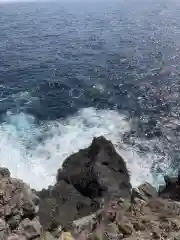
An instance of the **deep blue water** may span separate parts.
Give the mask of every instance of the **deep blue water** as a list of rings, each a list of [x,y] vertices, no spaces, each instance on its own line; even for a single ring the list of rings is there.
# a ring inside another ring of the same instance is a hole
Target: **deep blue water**
[[[0,163],[9,167],[14,175],[22,178],[35,187],[40,188],[53,182],[57,169],[68,155],[82,147],[88,146],[94,136],[104,135],[114,142],[118,151],[125,156],[129,168],[132,172],[132,183],[135,185],[146,179],[156,184],[160,182],[163,174],[167,172],[174,173],[179,167],[180,124],[179,119],[180,109],[179,105],[180,75],[179,68],[180,54],[180,3],[176,0],[131,0],[125,1],[121,0],[103,1],[62,0],[54,2],[14,3],[0,4],[0,115],[1,119],[0,132]]]

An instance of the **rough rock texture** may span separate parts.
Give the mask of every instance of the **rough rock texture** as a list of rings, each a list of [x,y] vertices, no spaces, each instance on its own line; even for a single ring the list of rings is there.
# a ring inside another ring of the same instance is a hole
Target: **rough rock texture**
[[[23,240],[34,239],[40,237],[42,229],[41,225],[37,217],[38,209],[39,198],[35,194],[30,188],[30,187],[21,180],[13,178],[11,178],[9,170],[5,168],[0,168],[0,240]]]
[[[2,219],[0,219],[0,240],[6,239],[9,233],[9,229],[7,223]]]
[[[160,186],[159,191],[159,195],[164,198],[171,198],[169,199],[180,201],[180,172],[179,175],[176,177],[172,177],[166,176],[165,175],[164,180],[166,184],[164,186]]]
[[[44,190],[39,193],[39,195],[40,199],[41,197],[39,214],[41,223],[46,230],[52,230],[60,225],[66,225],[68,222],[86,215],[94,211],[98,208],[98,205],[94,203],[88,198],[84,196],[75,189],[72,185],[68,184],[64,181],[59,181],[54,187],[49,189],[50,190]]]
[[[18,232],[19,232],[24,235],[27,239],[34,239],[40,237],[40,236],[42,232],[42,227],[38,220],[38,219],[34,218],[36,219],[31,220],[27,218],[23,219],[25,220],[22,220],[20,224],[19,223]]]
[[[7,220],[7,221],[10,220],[12,216],[32,217],[36,215],[38,201],[38,197],[32,192],[29,186],[22,181],[17,179],[12,178],[10,177],[10,173],[8,173],[8,170],[4,168],[0,168],[0,218]]]
[[[45,189],[37,193],[41,200],[40,203],[40,210],[39,214],[41,223],[46,230],[51,230],[60,224],[62,225],[66,225],[68,221],[74,220],[92,213],[98,209],[102,199],[118,198],[122,197],[126,198],[130,197],[131,186],[129,174],[126,167],[125,161],[116,152],[113,145],[103,137],[93,139],[91,146],[74,154],[65,160],[62,169],[58,169],[57,179],[57,183],[52,187],[46,190]]]
[[[143,200],[147,200],[149,198],[154,198],[158,197],[158,193],[155,187],[151,186],[149,183],[145,182],[145,183],[140,185],[138,188],[134,188],[132,189],[131,200],[132,202],[135,198],[139,198]]]
[[[5,168],[0,168],[0,240],[97,240],[116,240],[120,239],[135,240],[142,240],[161,239],[176,240],[180,239],[180,173],[178,177],[171,177],[165,176],[165,185],[160,187],[158,192],[153,186],[146,182],[135,188],[131,189],[128,172],[124,161],[116,152],[111,142],[102,137],[94,139],[90,147],[70,156],[63,164],[63,168],[58,170],[57,181],[55,185],[36,193],[26,184],[22,181],[17,179],[11,178],[9,170]]]
[[[107,141],[104,137],[94,138],[94,139],[90,147],[86,149],[80,151],[67,158],[63,164],[63,168],[58,170],[57,181],[65,180],[68,183],[73,185],[80,193],[92,199],[96,199],[104,197],[107,198],[120,197],[129,198],[130,194],[131,187],[129,174],[127,170],[125,162],[123,158],[117,154],[113,145],[110,141]]]
[[[55,239],[50,232],[48,232],[44,231],[44,233],[43,231],[39,239],[40,240],[55,240]]]
[[[86,219],[79,220],[74,222],[74,228],[79,230],[79,236],[75,230],[73,231],[77,234],[74,234],[76,240],[106,240],[112,239],[116,240],[120,239],[137,240],[166,239],[171,240],[180,239],[180,210],[179,212],[180,203],[173,201],[169,199],[163,199],[158,196],[153,187],[149,184],[145,183],[143,186],[146,190],[144,195],[143,193],[144,200],[141,195],[137,195],[131,198],[134,201],[125,200],[124,202],[117,199],[116,201],[110,201],[108,205],[103,208],[100,212],[95,213],[96,215],[94,224],[92,226],[92,217],[85,218],[89,221],[89,225],[84,221]],[[141,192],[142,188],[142,184],[137,190],[137,192]],[[85,222],[84,228],[81,227],[83,222]],[[78,229],[78,223],[81,226]],[[99,214],[101,216],[99,219]]]

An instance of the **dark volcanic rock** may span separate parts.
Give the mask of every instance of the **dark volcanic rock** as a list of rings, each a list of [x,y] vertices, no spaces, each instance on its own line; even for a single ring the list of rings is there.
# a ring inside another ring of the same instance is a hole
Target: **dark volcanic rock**
[[[9,169],[5,168],[0,168],[0,180],[4,178],[9,178],[10,177],[10,173]]]
[[[90,147],[86,149],[80,151],[67,158],[63,164],[63,168],[58,170],[57,181],[64,180],[68,183],[73,185],[81,194],[88,197],[92,199],[104,197],[122,197],[126,198],[130,196],[131,187],[129,174],[127,170],[125,162],[122,157],[118,155],[112,143],[108,141],[103,137],[94,138],[94,139]]]
[[[160,186],[159,191],[159,196],[164,198],[168,198],[178,201],[180,201],[180,172],[178,176],[179,177],[173,177],[165,176],[164,178],[165,184],[164,186]]]
[[[180,202],[180,173],[178,177],[165,177],[165,185],[159,189],[159,195],[154,187],[146,182],[138,187],[131,190],[131,186],[128,172],[124,160],[116,152],[111,142],[102,137],[93,139],[91,146],[74,154],[65,160],[62,169],[58,169],[57,180],[55,185],[38,192],[31,190],[29,186],[22,181],[11,177],[8,169],[4,168],[0,168],[0,240],[52,240],[59,239],[63,240],[112,239],[118,239],[125,238],[130,240],[159,238],[168,239],[178,239],[180,228]]]
[[[74,154],[66,159],[62,168],[58,170],[56,186],[51,187],[47,190],[43,190],[37,193],[41,200],[40,203],[40,212],[39,210],[40,221],[46,230],[52,230],[60,224],[65,225],[69,222],[92,213],[97,210],[102,199],[115,198],[119,199],[121,197],[127,198],[130,197],[131,187],[129,174],[127,170],[126,165],[122,157],[117,154],[112,143],[103,137],[93,139],[91,146]]]
[[[85,197],[75,189],[72,185],[68,184],[64,181],[59,181],[54,187],[47,190],[43,190],[40,192],[38,194],[41,200],[40,202],[40,206],[39,211],[40,221],[43,226],[45,230],[52,230],[56,229],[60,223],[62,226],[68,224],[68,222],[83,216],[85,216],[90,213],[95,211],[98,207],[98,205],[92,202],[89,198]]]

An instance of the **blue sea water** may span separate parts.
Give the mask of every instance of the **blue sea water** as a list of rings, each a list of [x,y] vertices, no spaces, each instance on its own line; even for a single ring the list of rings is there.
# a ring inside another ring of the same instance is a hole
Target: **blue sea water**
[[[157,185],[161,182],[165,173],[173,174],[179,169],[180,130],[180,100],[179,93],[180,87],[179,68],[180,56],[180,3],[176,0],[97,0],[67,0],[44,2],[0,3],[0,164],[9,168],[13,176],[23,179],[36,189],[40,189],[54,182],[57,170],[67,156],[76,151],[89,145],[94,136],[104,135],[114,143],[118,152],[124,156],[131,174],[132,185],[136,185],[145,180]]]

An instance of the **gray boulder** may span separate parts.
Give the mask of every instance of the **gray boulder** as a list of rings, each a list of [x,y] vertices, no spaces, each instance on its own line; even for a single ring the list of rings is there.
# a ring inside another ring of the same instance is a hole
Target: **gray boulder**
[[[2,219],[0,219],[0,240],[4,240],[7,239],[8,233],[9,235],[9,230],[8,226],[4,220]]]
[[[92,143],[88,148],[81,150],[67,158],[64,162],[62,168],[58,170],[57,181],[55,185],[41,191],[37,193],[40,199],[40,206],[39,211],[40,221],[45,230],[49,231],[56,228],[60,225],[63,226],[75,220],[91,214],[100,208],[101,201],[105,199],[109,201],[110,198],[120,199],[120,197],[129,198],[131,193],[130,177],[124,160],[116,151],[112,143],[103,137],[94,138]]]
[[[0,168],[0,217],[3,218],[9,218],[12,216],[17,215],[25,217],[31,217],[35,215],[36,215],[36,206],[38,203],[38,198],[32,191],[29,186],[19,179],[11,178],[10,175],[9,171],[5,168]]]
[[[28,239],[35,239],[39,237],[40,237],[40,236],[42,232],[42,227],[38,220],[36,219],[31,220],[27,218],[23,220],[20,224],[18,228],[18,232],[25,236]]]
[[[143,200],[146,201],[150,198],[154,198],[158,197],[158,193],[155,187],[154,187],[150,184],[148,182],[144,182],[146,183],[140,185],[139,187],[135,188],[132,189],[131,199],[133,202],[135,198],[138,198]]]

